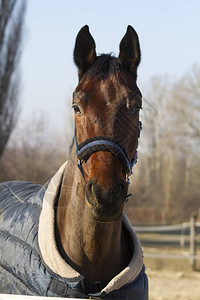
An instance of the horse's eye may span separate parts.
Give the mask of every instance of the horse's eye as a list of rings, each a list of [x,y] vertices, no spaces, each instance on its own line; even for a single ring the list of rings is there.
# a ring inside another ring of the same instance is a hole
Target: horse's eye
[[[72,107],[74,110],[75,114],[81,114],[81,111],[78,105],[77,104],[73,104]]]

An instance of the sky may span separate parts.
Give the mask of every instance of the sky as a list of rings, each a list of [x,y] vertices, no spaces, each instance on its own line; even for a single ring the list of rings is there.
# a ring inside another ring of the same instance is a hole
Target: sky
[[[151,77],[155,75],[167,75],[178,78],[191,69],[192,65],[200,62],[200,0],[169,0],[165,1],[159,0],[126,0],[122,1],[104,0],[99,1],[89,0],[80,1],[74,0],[28,0],[25,22],[23,45],[23,53],[21,59],[21,71],[22,79],[20,103],[21,113],[19,122],[23,120],[28,120],[41,113],[48,119],[55,130],[62,130],[63,126],[69,126],[72,114],[71,107],[71,95],[78,82],[77,71],[73,61],[73,50],[76,36],[81,27],[87,24],[96,43],[97,53],[114,53],[117,57],[119,53],[119,44],[126,31],[127,25],[132,25],[139,35],[142,57],[138,72],[138,83],[139,87],[150,81]]]

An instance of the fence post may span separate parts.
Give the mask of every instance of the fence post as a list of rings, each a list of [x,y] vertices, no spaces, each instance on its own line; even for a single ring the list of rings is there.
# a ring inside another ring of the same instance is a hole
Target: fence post
[[[192,215],[190,219],[190,258],[191,256],[190,262],[192,269],[195,270],[196,264],[195,253],[196,255],[195,242],[195,215]]]
[[[182,223],[181,227],[180,236],[180,247],[183,248],[185,247],[185,231],[186,223]]]

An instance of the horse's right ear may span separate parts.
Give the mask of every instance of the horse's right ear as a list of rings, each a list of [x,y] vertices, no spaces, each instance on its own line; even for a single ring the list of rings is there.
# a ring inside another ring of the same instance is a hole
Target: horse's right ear
[[[89,31],[89,29],[88,25],[84,25],[86,26],[82,27],[77,36],[76,39],[74,51],[74,61],[77,67],[78,67],[79,75],[79,80],[85,72],[90,68],[94,61],[96,57],[96,49],[95,51],[96,46],[94,40]]]

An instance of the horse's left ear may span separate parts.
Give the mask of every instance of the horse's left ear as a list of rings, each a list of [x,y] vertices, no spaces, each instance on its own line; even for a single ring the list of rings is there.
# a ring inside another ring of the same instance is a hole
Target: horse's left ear
[[[127,28],[127,31],[125,35],[121,41],[120,46],[120,50],[119,59],[122,61],[123,65],[133,73],[136,78],[137,76],[137,68],[140,62],[141,58],[141,53],[140,49],[139,40],[138,36],[136,32],[133,28],[133,27],[129,25]]]
[[[79,71],[79,80],[85,72],[90,68],[94,61],[96,57],[96,49],[95,51],[96,46],[94,40],[89,31],[89,25],[84,25],[86,26],[82,27],[77,36],[76,39],[74,51],[74,61]]]

